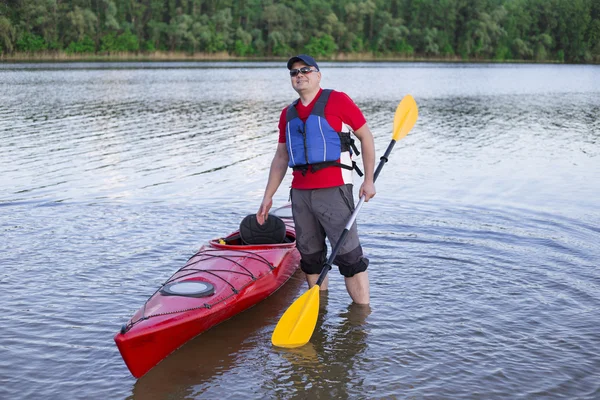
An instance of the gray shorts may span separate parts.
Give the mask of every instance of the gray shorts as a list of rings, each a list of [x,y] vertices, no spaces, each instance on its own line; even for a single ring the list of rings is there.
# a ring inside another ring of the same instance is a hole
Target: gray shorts
[[[325,238],[329,239],[332,248],[335,246],[345,227],[354,209],[352,185],[349,184],[330,188],[308,190],[292,189],[291,194],[292,210],[295,226],[297,247],[301,255],[301,269],[308,274],[320,274],[324,263],[327,259],[327,247]],[[352,226],[334,261],[342,275],[349,277],[366,270],[368,266],[368,259],[364,257],[355,222]]]

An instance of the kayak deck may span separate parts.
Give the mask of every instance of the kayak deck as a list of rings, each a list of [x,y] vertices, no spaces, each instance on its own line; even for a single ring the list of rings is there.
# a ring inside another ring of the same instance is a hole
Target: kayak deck
[[[300,256],[295,246],[295,234],[292,223],[288,223],[286,233],[287,243],[263,245],[243,245],[239,240],[239,232],[235,232],[223,239],[213,239],[195,254],[151,296],[114,337],[116,343],[125,362],[132,374],[137,378],[141,377],[169,354],[191,339],[215,325],[260,302],[280,288],[293,274],[298,268]],[[179,283],[199,283],[210,289],[196,297],[184,295],[174,295],[167,290]]]

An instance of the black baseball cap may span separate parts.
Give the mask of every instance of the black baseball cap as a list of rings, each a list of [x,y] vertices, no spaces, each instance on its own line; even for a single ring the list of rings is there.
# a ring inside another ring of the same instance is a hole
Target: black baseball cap
[[[300,61],[304,62],[307,66],[313,66],[319,70],[319,68],[315,60],[311,56],[303,54],[300,54],[289,59],[287,63],[287,66],[288,70],[291,70],[294,63]]]

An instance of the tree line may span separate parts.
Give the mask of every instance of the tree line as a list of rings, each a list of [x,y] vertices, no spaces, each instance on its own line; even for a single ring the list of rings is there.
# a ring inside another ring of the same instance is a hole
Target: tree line
[[[239,57],[284,57],[295,53],[304,52],[323,58],[339,55],[367,54],[389,57],[459,58],[467,60],[521,60],[584,63],[600,62],[600,0],[281,0],[6,0],[0,4],[0,54],[64,52],[70,54],[152,53],[157,51],[195,53],[225,53]]]

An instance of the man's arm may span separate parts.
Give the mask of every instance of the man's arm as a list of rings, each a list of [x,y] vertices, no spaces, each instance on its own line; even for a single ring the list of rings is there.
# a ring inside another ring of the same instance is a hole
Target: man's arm
[[[257,214],[257,221],[262,225],[267,218],[269,211],[272,206],[272,199],[285,176],[287,171],[289,158],[286,146],[286,143],[278,143],[276,152],[271,164],[268,181],[262,201]]]
[[[359,197],[362,197],[363,193],[365,196],[365,202],[368,202],[376,193],[374,182],[375,149],[373,136],[366,122],[362,127],[355,131],[354,134],[361,142],[361,150],[364,172],[364,179],[359,191]]]

